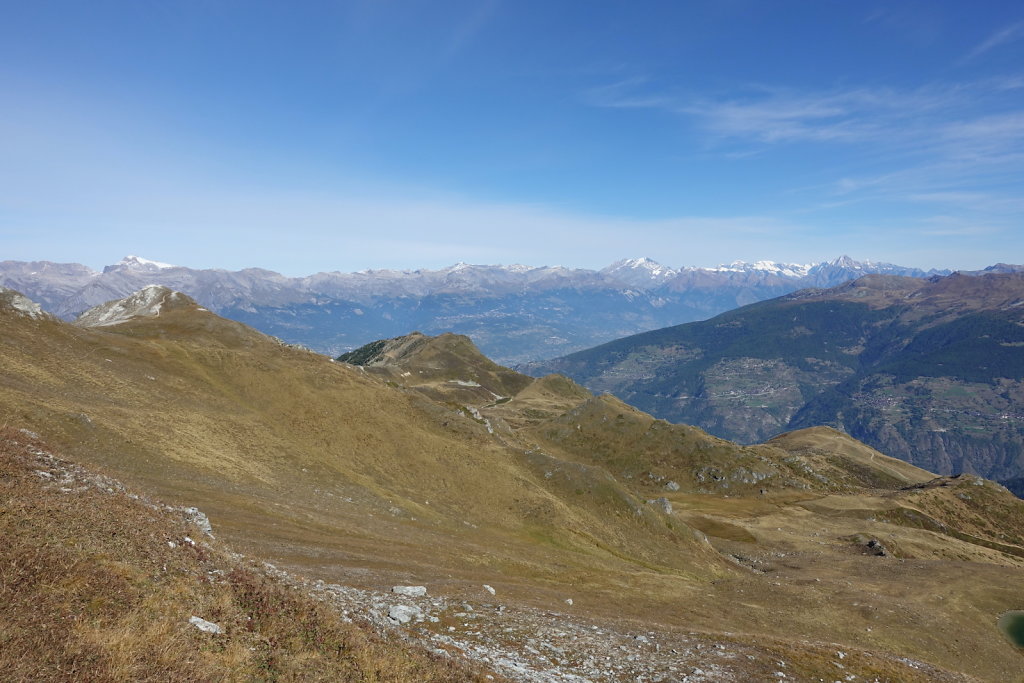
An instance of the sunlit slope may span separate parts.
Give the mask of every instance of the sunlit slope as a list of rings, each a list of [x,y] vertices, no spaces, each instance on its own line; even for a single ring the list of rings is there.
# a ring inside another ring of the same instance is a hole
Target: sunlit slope
[[[456,394],[430,399],[436,380],[419,387],[286,346],[180,299],[156,312],[97,329],[78,328],[10,309],[0,311],[0,419],[41,432],[68,455],[103,467],[178,504],[196,504],[209,514],[217,534],[241,549],[331,581],[386,588],[396,582],[422,582],[438,593],[478,596],[483,582],[498,588],[498,600],[525,601],[548,610],[568,609],[596,619],[629,621],[634,629],[698,631],[753,644],[772,641],[792,658],[847,648],[919,658],[950,670],[965,670],[989,680],[1012,680],[1020,656],[994,635],[994,621],[1006,607],[1024,603],[1024,584],[1013,538],[988,544],[1006,531],[986,518],[984,506],[970,508],[978,517],[963,538],[877,512],[899,508],[916,509],[948,527],[969,521],[966,514],[941,516],[925,498],[952,488],[901,490],[931,476],[903,469],[830,431],[805,443],[740,447],[688,427],[668,425],[609,397],[594,397],[562,377],[529,380],[510,398],[460,403]],[[843,662],[864,679],[914,680],[908,669],[874,668]],[[479,361],[453,369],[451,378],[489,390],[490,376],[464,377]],[[832,661],[804,661],[819,676],[834,669]],[[892,549],[885,557],[871,554],[870,539]],[[998,498],[1008,519],[1017,503]],[[749,481],[774,467],[774,475]]]
[[[434,399],[474,404],[492,403],[515,395],[532,383],[532,378],[498,365],[482,354],[467,336],[447,333],[433,337],[414,332],[408,335],[392,339],[376,341],[338,357],[339,361],[362,367],[369,372],[388,379],[402,386],[413,387]]]
[[[278,342],[182,299],[154,314],[91,330],[2,310],[4,374],[0,380],[0,410],[5,418],[42,432],[68,452],[103,465],[161,495],[203,508],[220,528],[242,543],[301,564],[373,565],[396,572],[416,572],[418,567],[438,567],[433,573],[456,574],[481,567],[523,575],[555,576],[571,565],[627,571],[706,572],[721,564],[716,554],[682,525],[672,525],[637,501],[617,483],[593,472],[609,493],[601,497],[571,497],[524,453],[497,442],[473,416],[363,374],[360,370]]]
[[[466,668],[466,662],[430,658],[426,651],[382,640],[365,627],[359,628],[326,606],[262,574],[184,519],[182,512],[123,489],[118,482],[59,458],[37,435],[9,428],[0,430],[0,529],[6,541],[0,549],[0,662],[5,680],[199,681],[306,680],[419,682],[465,680],[482,681],[495,678]],[[190,620],[196,617],[213,623],[221,633],[200,632]]]
[[[933,660],[999,681],[1017,670],[1018,656],[994,631],[994,618],[1007,606],[1024,602],[1019,585],[1024,547],[1011,529],[1024,510],[1024,505],[996,484],[976,478],[942,487],[934,474],[885,455],[832,428],[816,427],[786,433],[765,444],[743,446],[714,437],[697,428],[660,421],[608,395],[596,397],[566,378],[551,374],[535,381],[508,400],[479,403],[479,414],[495,428],[495,438],[523,447],[547,478],[579,497],[601,497],[598,479],[583,481],[583,475],[599,473],[615,480],[651,509],[666,511],[666,519],[700,529],[723,556],[733,561],[737,572],[711,581],[701,593],[650,577],[642,582],[634,578],[632,609],[643,603],[639,595],[656,596],[665,605],[688,601],[680,614],[706,628],[787,634],[791,638],[826,637],[843,642],[861,642],[891,652],[927,652]],[[399,361],[409,367],[416,362],[414,354]]]
[[[933,479],[933,474],[888,457],[833,429],[816,428],[781,436],[765,444],[742,446],[710,435],[696,427],[666,423],[625,404],[608,394],[588,400],[562,415],[535,425],[527,432],[549,448],[572,459],[600,463],[621,480],[648,493],[680,491],[724,495],[767,495],[800,492],[847,492],[873,488],[896,488]]]

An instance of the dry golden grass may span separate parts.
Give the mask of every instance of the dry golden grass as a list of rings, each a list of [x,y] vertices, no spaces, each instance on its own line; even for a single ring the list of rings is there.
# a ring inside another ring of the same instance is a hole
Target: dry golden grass
[[[246,328],[198,311],[183,310],[103,331],[78,330],[59,323],[0,316],[0,422],[36,429],[76,461],[97,465],[132,485],[179,504],[199,506],[209,514],[218,534],[240,550],[331,582],[378,588],[401,582],[427,583],[436,594],[463,595],[487,582],[505,599],[549,609],[571,594],[578,614],[658,628],[731,633],[746,643],[774,642],[808,654],[804,641],[841,643],[865,650],[913,657],[992,680],[1012,680],[1020,655],[1000,641],[993,622],[1003,610],[1024,605],[1020,568],[992,563],[999,551],[878,519],[818,513],[799,504],[832,494],[828,486],[759,494],[754,484],[714,495],[665,491],[662,482],[641,477],[647,472],[685,484],[697,466],[756,467],[794,455],[776,446],[742,448],[690,428],[662,423],[609,398],[595,399],[574,414],[568,412],[585,397],[549,378],[530,385],[512,400],[483,410],[511,427],[494,435],[462,411],[308,352],[286,348]],[[862,556],[843,537],[859,533],[893,536],[918,559],[904,563]],[[823,452],[801,455],[834,471],[836,492],[863,495],[864,472],[843,464],[844,458]],[[242,613],[234,589],[199,604],[228,622]],[[125,625],[104,622],[85,641],[111,652]],[[761,574],[724,558],[732,554],[755,555],[771,570]],[[656,495],[670,498],[678,512],[665,516],[643,501]],[[807,672],[828,673],[831,663],[808,655]],[[209,656],[246,659],[248,650],[232,649]],[[720,537],[705,543],[686,521]],[[139,578],[123,575],[125,596]],[[141,613],[171,608],[145,603]],[[158,656],[173,662],[177,648]],[[796,481],[812,481],[795,468]]]
[[[22,432],[8,429],[0,433],[0,528],[5,542],[0,548],[0,678],[11,680],[203,681],[212,680],[319,680],[415,682],[484,680],[482,675],[452,661],[431,659],[424,653],[393,642],[385,642],[363,628],[342,621],[332,610],[238,562],[216,548],[182,542],[187,534],[199,538],[199,531],[171,513],[153,508],[122,493],[77,481],[59,481],[68,464],[38,455],[49,447]],[[219,624],[226,632],[220,635],[204,634],[188,623],[193,614]]]

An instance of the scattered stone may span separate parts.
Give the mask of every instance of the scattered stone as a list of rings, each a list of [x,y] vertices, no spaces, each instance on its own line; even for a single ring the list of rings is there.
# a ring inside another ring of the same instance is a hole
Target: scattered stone
[[[665,514],[672,514],[672,505],[665,497],[645,501],[650,505],[654,506]]]
[[[389,608],[388,617],[393,623],[400,624],[404,624],[408,623],[414,619],[420,621],[423,617],[423,612],[417,606],[401,605],[394,605]]]
[[[189,622],[201,631],[213,634],[223,634],[223,629],[218,624],[208,621],[197,616],[191,616]]]
[[[483,584],[483,588],[492,595],[495,595],[496,593],[495,589],[489,585]]]
[[[567,598],[566,600],[565,598],[565,602],[568,606],[572,606],[574,603],[572,598]]]
[[[410,597],[421,597],[427,595],[427,590],[425,586],[396,586],[391,587],[391,592],[393,593]]]
[[[876,539],[871,539],[866,544],[867,548],[872,551],[874,555],[879,556],[887,556],[888,552],[882,543]]]
[[[665,484],[665,489],[671,492],[676,492],[680,490],[680,485],[674,481],[670,481]]]

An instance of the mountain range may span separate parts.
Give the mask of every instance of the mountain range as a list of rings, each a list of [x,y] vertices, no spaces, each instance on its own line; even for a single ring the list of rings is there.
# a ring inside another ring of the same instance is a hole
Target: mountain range
[[[217,679],[361,677],[381,681],[462,680],[819,680],[939,681],[1014,680],[1021,655],[999,632],[996,620],[1009,607],[1024,604],[1024,503],[997,484],[972,475],[944,477],[887,456],[827,426],[796,430],[759,444],[739,445],[690,426],[666,423],[609,395],[595,395],[561,375],[527,376],[492,362],[466,336],[410,334],[374,341],[337,362],[218,316],[183,293],[154,285],[86,312],[73,325],[42,312],[21,294],[0,290],[0,464],[6,496],[0,509],[0,602],[5,617],[0,664],[19,678],[83,677]],[[371,643],[344,624],[385,634]]]
[[[805,290],[737,309],[713,318],[632,336],[527,368],[533,373],[561,372],[595,391],[607,391],[663,419],[697,425],[719,436],[744,442],[758,442],[790,429],[819,425],[831,425],[890,455],[939,473],[971,472],[1007,481],[1024,475],[1024,325],[1024,274],[1006,266],[1001,272],[922,279],[872,274],[834,288]]]
[[[333,356],[375,340],[419,330],[432,334],[450,331],[469,335],[491,358],[509,364],[547,359],[635,333],[706,318],[739,306],[806,288],[833,286],[868,273],[924,277],[948,273],[840,258],[816,264],[734,263],[713,268],[669,268],[647,258],[625,259],[598,271],[560,267],[500,266],[458,264],[441,270],[333,272],[291,278],[255,267],[238,271],[192,269],[129,256],[99,272],[79,264],[0,261],[0,285],[22,292],[46,310],[67,320],[100,303],[123,298],[149,284],[163,285],[190,296],[210,310],[280,338]]]

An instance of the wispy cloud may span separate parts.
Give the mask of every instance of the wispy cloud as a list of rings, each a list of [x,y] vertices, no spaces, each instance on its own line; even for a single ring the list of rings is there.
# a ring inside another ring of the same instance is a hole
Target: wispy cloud
[[[591,88],[584,93],[584,100],[592,106],[614,108],[631,109],[660,108],[674,110],[678,105],[677,101],[672,95],[655,92],[650,90],[646,93],[642,91],[652,85],[650,78],[643,76],[633,76]]]
[[[1020,86],[1019,79],[1005,79],[963,84],[939,84],[910,89],[875,87],[854,87],[813,90],[761,85],[747,87],[744,91],[718,98],[700,97],[665,89],[658,91],[647,78],[630,78],[589,90],[585,96],[587,103],[600,107],[661,109],[689,118],[704,130],[719,137],[768,143],[805,142],[858,142],[890,136],[897,132],[904,136],[920,130],[920,126],[908,126],[907,122],[928,123],[922,118],[939,114],[948,115],[970,105],[974,97],[1008,90]]]
[[[814,95],[780,91],[770,91],[755,97],[713,101],[705,100],[675,106],[675,111],[697,117],[706,129],[722,137],[752,139],[765,143],[808,141],[851,141],[874,135],[878,124],[856,116],[867,107],[876,108],[883,105],[884,99],[868,91],[853,90],[821,95]]]
[[[824,194],[816,204],[823,209],[872,200],[920,202],[922,196],[969,191],[977,185],[1011,190],[1000,196],[991,191],[988,203],[974,201],[971,210],[1011,211],[1024,173],[1024,110],[1017,95],[1024,82],[1018,75],[956,83],[934,83],[915,88],[851,87],[814,90],[759,85],[718,98],[689,96],[666,89],[656,90],[649,79],[624,79],[589,94],[590,104],[607,107],[655,109],[670,112],[700,132],[702,139],[729,159],[742,158],[787,145],[844,146],[843,164],[831,171],[838,176],[828,180],[822,172],[822,184],[793,191]],[[850,172],[863,168],[884,169],[876,173]]]
[[[976,46],[959,60],[960,65],[966,64],[976,59],[986,53],[998,47],[1024,38],[1024,21],[1009,25],[998,30]]]

